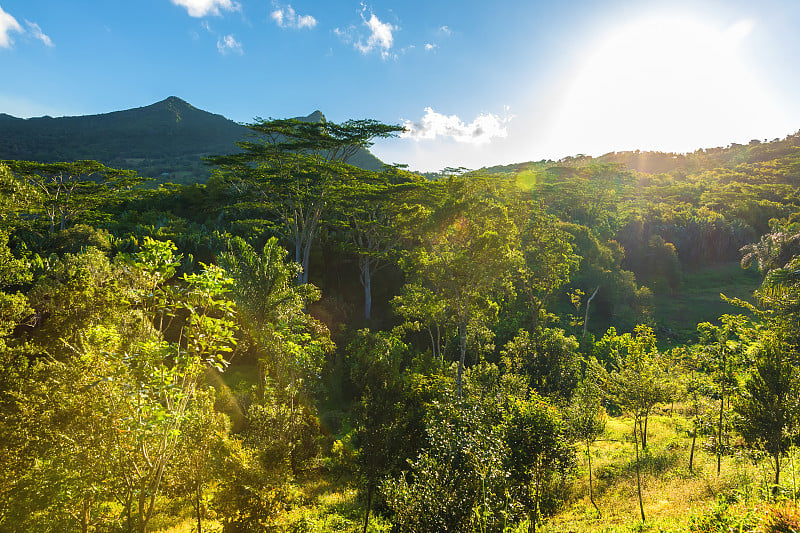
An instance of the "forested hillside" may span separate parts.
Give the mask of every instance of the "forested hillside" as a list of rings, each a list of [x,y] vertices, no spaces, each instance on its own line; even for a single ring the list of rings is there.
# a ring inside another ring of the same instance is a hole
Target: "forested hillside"
[[[213,171],[207,183],[149,186],[135,173],[92,161],[62,162],[0,161],[0,531],[224,531],[497,531],[793,531],[800,524],[795,465],[800,417],[800,136],[685,154],[619,153],[422,176],[393,165],[370,171],[352,164],[376,139],[395,136],[401,127],[365,120],[336,122],[258,119],[248,127],[251,136],[204,159]]]
[[[201,110],[177,97],[172,96],[148,106],[98,115],[63,117],[41,117],[22,119],[0,113],[0,159],[37,161],[43,163],[85,160],[96,160],[111,167],[136,171],[139,175],[159,181],[186,184],[208,181],[212,170],[203,162],[203,158],[215,154],[234,152],[236,142],[244,140],[249,131],[246,127],[222,116]],[[354,165],[372,170],[379,170],[383,164],[365,149],[350,162]],[[297,120],[314,122],[325,118],[319,110]]]

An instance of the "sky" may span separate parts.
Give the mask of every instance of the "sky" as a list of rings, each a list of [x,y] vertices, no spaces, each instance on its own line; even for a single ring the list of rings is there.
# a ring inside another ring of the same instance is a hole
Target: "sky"
[[[19,117],[97,114],[149,105],[172,95],[197,107],[247,124],[257,118],[305,116],[318,109],[331,121],[366,118],[406,126],[401,137],[377,142],[372,151],[385,162],[407,164],[412,170],[435,171],[449,166],[471,168],[635,149],[686,152],[706,147],[785,137],[800,130],[800,2],[793,0],[668,0],[460,1],[240,0],[0,0],[0,112]]]

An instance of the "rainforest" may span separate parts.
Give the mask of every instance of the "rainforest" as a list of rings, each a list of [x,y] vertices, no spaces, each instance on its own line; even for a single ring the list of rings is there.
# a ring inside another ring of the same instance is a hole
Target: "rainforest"
[[[349,163],[377,140],[397,136],[403,127],[367,119],[334,122],[257,118],[231,152],[204,155],[206,179],[174,184],[91,160],[40,162],[7,158],[0,168],[0,531],[169,532],[349,531],[454,532],[797,531],[800,420],[800,135],[683,153],[629,151],[468,170],[459,167],[422,175],[399,164],[367,169]]]

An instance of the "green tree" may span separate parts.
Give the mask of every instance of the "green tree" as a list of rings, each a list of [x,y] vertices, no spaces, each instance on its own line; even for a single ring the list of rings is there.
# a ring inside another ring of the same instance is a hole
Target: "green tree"
[[[239,194],[247,195],[266,209],[279,222],[275,230],[294,247],[295,261],[303,267],[298,274],[298,283],[307,283],[312,245],[316,240],[324,217],[328,214],[343,183],[350,179],[350,169],[347,163],[358,151],[370,147],[373,139],[391,137],[401,130],[400,126],[386,125],[373,120],[352,120],[339,124],[322,120],[318,122],[303,122],[295,119],[273,120],[256,119],[255,123],[247,124],[255,139],[237,143],[242,151],[238,154],[210,157],[209,162],[219,167],[227,180]]]
[[[645,522],[645,514],[642,500],[640,462],[640,446],[646,448],[647,419],[654,406],[658,403],[666,399],[665,392],[666,376],[657,350],[655,336],[651,328],[641,325],[636,327],[633,335],[627,333],[618,337],[612,327],[600,342],[613,344],[612,351],[617,358],[610,373],[600,365],[593,366],[608,397],[633,418],[633,432],[635,448],[635,457],[637,488],[641,519]]]
[[[325,327],[306,312],[306,307],[320,298],[320,291],[311,284],[296,287],[292,281],[300,270],[299,264],[286,260],[286,250],[281,247],[276,238],[269,239],[260,254],[241,238],[233,238],[228,243],[228,250],[218,256],[219,263],[235,281],[231,294],[244,318],[243,328],[257,346],[259,370],[259,396],[263,397],[266,377],[269,373],[279,384],[293,391],[289,395],[295,395],[303,380],[319,373],[322,355],[332,347]]]
[[[364,320],[370,320],[372,312],[372,284],[375,273],[391,264],[399,254],[402,238],[398,220],[408,201],[413,202],[415,194],[419,188],[410,175],[394,167],[389,167],[380,173],[364,173],[362,178],[349,181],[342,195],[338,210],[338,220],[332,226],[343,233],[345,239],[344,248],[356,254],[359,273],[359,280],[364,291]]]
[[[97,209],[104,203],[109,201],[119,191],[143,180],[130,171],[113,169],[95,161],[84,160],[70,163],[40,163],[25,161],[3,161],[2,163],[20,179],[28,183],[37,192],[39,207],[49,219],[49,233],[55,232],[56,228],[63,230],[80,215]]]
[[[414,291],[433,296],[429,301],[441,309],[454,320],[459,349],[458,370],[456,385],[460,396],[461,378],[464,368],[470,331],[476,325],[486,322],[497,312],[497,306],[493,299],[509,288],[510,276],[520,265],[520,256],[515,247],[517,240],[516,228],[506,208],[492,196],[496,191],[478,181],[471,182],[452,179],[445,184],[449,190],[448,202],[432,216],[429,225],[419,236],[421,244],[401,263],[409,278],[409,285]],[[440,313],[422,309],[425,319],[440,317]],[[409,300],[406,294],[400,302]]]
[[[779,337],[773,333],[766,335],[756,347],[755,367],[746,382],[741,395],[735,406],[735,410],[740,419],[738,428],[748,445],[755,447],[762,447],[772,457],[775,471],[774,484],[779,485],[781,460],[789,449],[791,429],[794,423],[791,414],[791,403],[796,392],[796,368],[788,362],[790,358],[789,347],[781,341]]]
[[[364,527],[366,533],[373,497],[381,478],[396,472],[416,450],[413,445],[420,440],[413,415],[409,410],[410,397],[409,382],[403,371],[408,349],[399,338],[391,335],[360,330],[348,348],[350,360],[350,377],[357,391],[356,396],[358,400],[353,409],[354,442],[358,448],[357,463],[359,472],[366,486],[366,503]]]
[[[529,400],[512,403],[511,411],[505,425],[505,440],[510,452],[506,460],[510,474],[515,483],[514,487],[528,514],[529,531],[536,532],[536,525],[540,522],[542,500],[553,478],[559,476],[564,476],[574,468],[574,451],[567,438],[564,423],[558,411],[544,399],[534,394]]]
[[[726,434],[726,399],[730,405],[729,397],[734,393],[738,383],[735,376],[736,372],[741,365],[743,353],[746,346],[742,339],[745,330],[746,318],[740,315],[723,315],[720,319],[721,324],[717,326],[707,322],[698,324],[698,331],[700,335],[700,343],[702,352],[705,356],[706,364],[713,373],[713,378],[717,391],[719,403],[715,441],[715,450],[717,458],[717,476],[721,470],[721,459],[724,449],[724,441]]]
[[[565,399],[570,397],[580,378],[580,362],[578,358],[578,343],[574,337],[565,335],[563,330],[556,328],[540,328],[532,334],[522,328],[515,337],[507,343],[500,352],[502,362],[507,370],[526,375],[532,388],[542,395],[558,397]]]
[[[121,432],[135,436],[137,442],[125,460],[129,473],[127,484],[137,510],[137,530],[144,533],[155,509],[156,500],[166,469],[172,461],[180,440],[181,430],[196,398],[199,383],[207,367],[223,370],[227,364],[224,357],[236,344],[234,303],[225,296],[231,281],[219,267],[208,264],[200,274],[183,275],[183,288],[164,283],[173,277],[179,260],[173,256],[174,244],[145,239],[141,251],[126,259],[128,266],[142,282],[133,291],[152,330],[149,337],[132,344],[127,351],[113,355],[118,374],[130,376],[123,384],[125,401],[119,406],[123,414],[119,428]],[[171,332],[178,332],[173,341],[167,340]]]
[[[580,257],[575,254],[571,244],[572,236],[561,228],[558,219],[539,210],[533,210],[529,219],[525,222],[520,234],[522,255],[524,262],[521,272],[522,292],[527,300],[527,305],[531,318],[531,331],[535,331],[539,327],[545,306],[557,290],[569,281],[570,273],[577,269]]]
[[[408,472],[387,478],[381,488],[395,528],[403,532],[432,531],[501,531],[514,520],[518,506],[511,499],[507,468],[503,460],[511,454],[504,437],[504,416],[509,404],[524,397],[526,388],[522,380],[510,375],[502,375],[496,365],[481,363],[466,370],[463,375],[463,394],[460,401],[452,385],[457,371],[455,363],[446,377],[432,376],[424,380],[432,390],[433,400],[428,403],[426,422],[427,444],[415,459],[408,461]],[[413,389],[421,386],[414,382]]]
[[[256,402],[250,406],[247,414],[251,428],[263,426],[263,435],[249,434],[262,450],[271,449],[269,463],[288,457],[293,473],[297,474],[304,458],[316,448],[313,437],[317,425],[312,395],[318,385],[324,355],[333,348],[327,328],[305,311],[306,307],[319,298],[319,290],[311,284],[296,285],[293,280],[300,266],[286,260],[286,251],[280,247],[276,238],[269,239],[260,254],[240,238],[232,238],[228,244],[228,251],[219,255],[219,262],[228,271],[235,282],[230,294],[238,306],[243,330],[253,344],[259,371]],[[278,453],[278,448],[286,453]]]
[[[606,415],[602,405],[602,393],[598,385],[591,375],[587,375],[575,391],[570,404],[566,412],[567,423],[570,435],[576,440],[582,442],[585,446],[588,464],[590,501],[599,514],[599,509],[595,501],[592,480],[591,445],[604,432],[606,423]]]
[[[207,490],[210,484],[229,473],[222,470],[222,457],[225,452],[225,441],[230,438],[228,434],[229,424],[226,416],[214,410],[214,388],[203,390],[198,389],[192,409],[188,411],[181,433],[181,438],[175,453],[174,466],[167,476],[167,491],[170,495],[187,497],[190,501],[196,517],[197,533],[203,533],[203,520],[206,516],[208,503]]]

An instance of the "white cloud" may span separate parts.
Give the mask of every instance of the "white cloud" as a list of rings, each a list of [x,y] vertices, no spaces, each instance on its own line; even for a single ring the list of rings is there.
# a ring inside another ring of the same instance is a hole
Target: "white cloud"
[[[24,33],[24,30],[14,17],[7,13],[0,6],[0,48],[10,48],[14,42],[11,38],[9,33],[13,32]]]
[[[243,52],[242,44],[235,39],[233,35],[227,35],[218,39],[217,44],[218,51],[222,54],[227,54],[233,52],[241,55]]]
[[[387,60],[391,55],[390,51],[394,43],[393,31],[400,29],[389,23],[381,22],[374,13],[370,13],[370,17],[368,20],[364,15],[367,6],[363,6],[361,15],[363,22],[370,30],[370,34],[367,38],[366,43],[360,39],[355,43],[355,47],[363,54],[367,54],[376,49],[378,49],[382,58]]]
[[[432,51],[438,47],[438,45],[437,44],[427,43],[424,46],[425,50],[428,51]]]
[[[28,27],[29,31],[33,37],[42,41],[45,45],[49,47],[53,47],[54,45],[50,37],[43,33],[43,32],[38,24],[25,20],[25,22]]]
[[[186,8],[188,13],[192,17],[203,17],[209,15],[221,16],[221,11],[238,11],[241,7],[239,3],[233,0],[171,0],[172,3]]]
[[[302,29],[306,28],[310,29],[316,27],[317,21],[312,15],[298,15],[290,4],[285,7],[281,7],[276,5],[276,9],[271,12],[271,17],[279,27],[284,28]]]
[[[370,18],[365,17],[367,6],[362,3],[362,7],[360,15],[364,26],[368,28],[370,34],[366,37],[358,32],[355,26],[351,26],[344,29],[338,28],[334,28],[334,33],[345,42],[349,44],[353,44],[354,48],[365,55],[376,49],[384,60],[394,56],[396,59],[396,54],[392,54],[391,50],[394,43],[394,39],[393,32],[399,30],[399,27],[381,21],[374,13],[370,12]]]
[[[450,29],[447,25],[444,25],[439,28],[439,32],[440,32],[443,34],[448,36],[451,35],[452,31]]]
[[[466,124],[456,115],[447,116],[434,111],[430,106],[425,109],[425,114],[419,122],[405,121],[403,125],[406,130],[399,136],[417,141],[424,140],[434,140],[438,137],[448,137],[460,143],[466,143],[479,145],[489,143],[494,138],[504,138],[508,136],[507,124],[513,119],[513,115],[506,114],[502,117],[494,114],[486,113],[479,114],[471,123]]]

